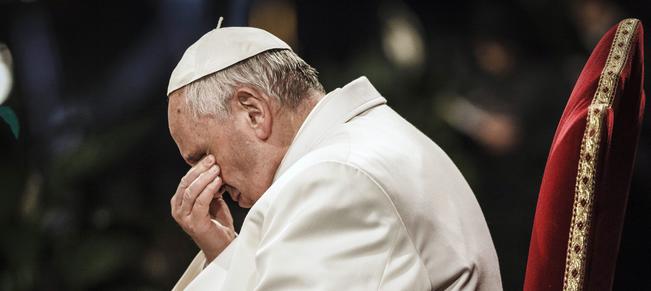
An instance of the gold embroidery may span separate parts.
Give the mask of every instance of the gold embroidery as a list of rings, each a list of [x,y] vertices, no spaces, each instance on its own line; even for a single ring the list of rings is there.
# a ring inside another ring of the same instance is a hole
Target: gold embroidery
[[[596,166],[599,156],[599,150],[602,134],[602,129],[605,115],[612,104],[613,98],[617,88],[620,74],[624,66],[635,30],[639,20],[635,19],[625,19],[619,23],[604,67],[600,76],[598,86],[588,110],[586,122],[586,128],[582,140],[575,186],[571,220],[566,257],[563,290],[579,291],[583,289],[583,283],[585,274],[586,254],[590,232],[596,179]]]

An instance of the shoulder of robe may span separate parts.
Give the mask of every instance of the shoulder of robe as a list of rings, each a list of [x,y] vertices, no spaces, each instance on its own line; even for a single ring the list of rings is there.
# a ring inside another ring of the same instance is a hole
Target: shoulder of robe
[[[357,209],[364,211],[372,210],[376,213],[382,215],[396,215],[395,207],[382,187],[368,173],[356,166],[343,161],[331,160],[319,160],[304,163],[291,171],[276,184],[272,196],[265,200],[265,224],[272,223],[273,217],[277,216],[286,219],[305,211],[316,212],[350,211]]]

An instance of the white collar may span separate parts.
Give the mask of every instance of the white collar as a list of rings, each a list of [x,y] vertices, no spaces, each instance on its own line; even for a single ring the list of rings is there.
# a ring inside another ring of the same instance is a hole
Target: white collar
[[[338,88],[324,96],[315,106],[308,115],[299,129],[282,161],[279,166],[274,177],[274,181],[278,179],[281,175],[297,161],[316,147],[329,132],[337,125],[345,123],[354,117],[378,105],[386,103],[386,99],[381,96],[366,77],[362,76],[354,80],[342,88]]]

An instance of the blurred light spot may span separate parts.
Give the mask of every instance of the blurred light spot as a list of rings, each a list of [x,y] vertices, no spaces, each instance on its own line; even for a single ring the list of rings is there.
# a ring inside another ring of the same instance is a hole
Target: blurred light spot
[[[0,104],[4,103],[4,102],[8,97],[13,83],[13,79],[11,71],[11,55],[9,50],[6,45],[0,43]]]
[[[22,203],[21,212],[24,218],[35,218],[38,213],[37,213],[39,202],[39,194],[41,191],[43,184],[43,177],[39,172],[34,171],[29,174],[26,181],[25,190],[22,199]]]
[[[265,1],[254,1],[249,17],[249,25],[266,30],[289,44],[292,48],[296,50],[297,40],[298,42],[297,31],[297,23],[296,8],[290,1],[278,0],[267,0]]]
[[[511,53],[503,43],[493,40],[488,41],[482,41],[476,45],[474,52],[479,65],[484,71],[494,75],[504,75],[510,72],[513,66],[513,60],[511,56]]]
[[[415,15],[403,5],[396,5],[396,7],[385,7],[382,11],[381,16],[384,20],[384,25],[382,33],[382,42],[384,53],[390,61],[399,67],[407,69],[416,69],[422,67],[425,59],[425,47],[423,39],[419,29],[419,22]]]
[[[462,97],[454,97],[453,99],[437,109],[446,122],[456,129],[466,134],[484,146],[491,152],[497,154],[503,154],[510,151],[517,144],[519,137],[519,131],[517,125],[511,115],[503,113],[497,113],[488,111],[479,107]]]
[[[142,262],[143,267],[148,275],[153,278],[162,279],[169,275],[170,271],[170,263],[166,254],[157,248],[153,248],[147,252],[143,261]]]
[[[622,17],[621,9],[614,3],[603,1],[577,1],[577,3],[574,7],[574,19],[578,28],[579,36],[587,49],[594,47],[602,36],[618,19]]]

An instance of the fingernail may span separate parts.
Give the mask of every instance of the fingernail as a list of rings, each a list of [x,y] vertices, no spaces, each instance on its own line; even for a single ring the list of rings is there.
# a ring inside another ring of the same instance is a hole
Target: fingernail
[[[206,162],[207,164],[211,164],[213,163],[213,159],[214,159],[212,155],[210,155],[206,157]]]
[[[215,173],[217,170],[217,166],[213,165],[210,169],[211,174],[212,173]]]

